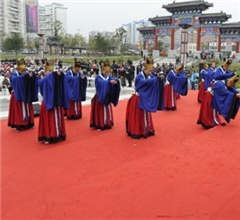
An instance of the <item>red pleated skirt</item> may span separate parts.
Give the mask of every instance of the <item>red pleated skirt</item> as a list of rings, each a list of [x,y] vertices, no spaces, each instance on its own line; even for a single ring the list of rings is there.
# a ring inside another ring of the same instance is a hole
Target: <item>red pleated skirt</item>
[[[204,93],[204,87],[205,83],[202,81],[202,83],[201,81],[199,85],[198,98],[198,102],[201,103],[203,99]]]
[[[82,116],[82,106],[81,101],[74,101],[70,100],[69,104],[69,108],[70,109],[66,110],[66,113],[67,119],[72,120],[80,119]]]
[[[95,95],[92,100],[91,103],[91,111],[90,126],[91,128],[102,129],[100,130],[110,129],[114,124],[112,108],[112,105],[110,104],[107,106],[104,105],[99,102],[97,98],[97,95]]]
[[[170,85],[172,84],[169,84],[165,86],[164,94],[165,108],[167,110],[176,110],[177,106],[176,104],[177,94],[173,89],[174,88]]]
[[[147,138],[147,137],[155,134],[154,129],[154,127],[151,114],[150,112],[139,109],[139,96],[138,96],[134,94],[129,100],[127,105],[126,114],[126,130],[127,134],[133,138],[138,139],[142,137]]]
[[[216,126],[217,125],[225,125],[225,123],[222,123],[222,122],[219,116],[218,112],[211,107],[212,98],[212,94],[208,91],[205,91],[203,95],[203,101],[201,102],[201,106],[199,116],[197,123],[197,124],[201,124],[205,129],[208,129]]]
[[[16,128],[17,130],[21,130],[33,127],[34,125],[34,115],[33,106],[32,104],[28,104],[24,102],[20,101],[16,101],[14,94],[13,92],[11,95],[10,102],[8,120],[8,126],[12,128]]]
[[[64,111],[62,107],[58,106],[54,106],[54,108],[50,110],[47,110],[44,102],[43,100],[41,106],[40,110],[39,125],[38,139],[39,141],[43,141],[51,143],[57,142],[61,140],[65,140],[66,138],[66,134],[64,116]]]

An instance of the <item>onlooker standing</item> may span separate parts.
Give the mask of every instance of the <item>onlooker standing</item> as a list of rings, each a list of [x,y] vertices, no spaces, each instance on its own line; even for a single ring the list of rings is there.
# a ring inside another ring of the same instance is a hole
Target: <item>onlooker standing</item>
[[[127,65],[126,72],[126,77],[128,81],[128,87],[132,87],[133,74],[134,74],[132,69],[130,65]]]
[[[191,85],[191,89],[194,90],[195,90],[196,77],[197,75],[193,69],[193,72],[190,79]]]
[[[6,75],[5,74],[3,81],[2,82],[2,86],[3,88],[7,88],[10,94],[11,94],[12,89],[10,83],[10,82]]]
[[[122,87],[126,86],[125,71],[122,65],[120,65],[118,72],[119,76],[121,79],[121,85]]]
[[[141,63],[139,63],[137,67],[136,72],[137,75],[142,72],[142,70]]]

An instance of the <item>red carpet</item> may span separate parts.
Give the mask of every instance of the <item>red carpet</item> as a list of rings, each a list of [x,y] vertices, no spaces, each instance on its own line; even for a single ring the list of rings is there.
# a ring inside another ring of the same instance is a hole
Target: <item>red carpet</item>
[[[46,145],[37,142],[38,117],[34,129],[18,133],[7,127],[7,120],[1,121],[1,178],[1,219],[127,219],[210,219],[214,220],[227,219],[240,220],[240,116],[225,127],[217,127],[206,131],[196,124],[200,107],[197,101],[197,92],[190,91],[188,97],[182,97],[178,102],[178,110],[174,112],[158,112],[153,115],[156,136],[145,139],[135,140],[128,137],[125,132],[125,110],[127,101],[121,102],[114,110],[115,125],[113,129],[101,132],[89,128],[90,107],[83,107],[83,118],[78,121],[66,121],[67,140],[58,144]]]

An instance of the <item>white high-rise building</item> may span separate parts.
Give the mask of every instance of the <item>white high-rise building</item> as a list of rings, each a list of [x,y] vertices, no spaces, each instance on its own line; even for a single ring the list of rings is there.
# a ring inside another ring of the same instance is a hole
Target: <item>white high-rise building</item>
[[[26,23],[25,6],[24,1],[18,0],[1,0],[0,3],[0,34],[3,35],[20,34],[24,39],[26,36]]]
[[[61,31],[62,33],[66,33],[67,29],[67,8],[62,5],[63,4],[54,3],[53,4],[44,6],[39,6],[39,33],[45,34],[47,36],[53,36],[54,34],[54,30],[55,22],[60,20],[62,28]]]
[[[123,24],[123,26],[126,31],[126,43],[130,44],[134,46],[138,46],[140,44],[141,40],[141,36],[138,30],[137,29],[144,26],[149,25],[149,21],[139,20],[141,21],[135,21],[131,23]]]

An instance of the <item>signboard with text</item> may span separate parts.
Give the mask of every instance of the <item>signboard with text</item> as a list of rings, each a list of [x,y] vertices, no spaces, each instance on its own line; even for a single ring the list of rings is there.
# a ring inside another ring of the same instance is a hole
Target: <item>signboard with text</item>
[[[193,17],[189,16],[191,17],[180,17],[178,23],[178,25],[193,25]]]
[[[26,21],[27,33],[38,33],[38,0],[26,0]]]

